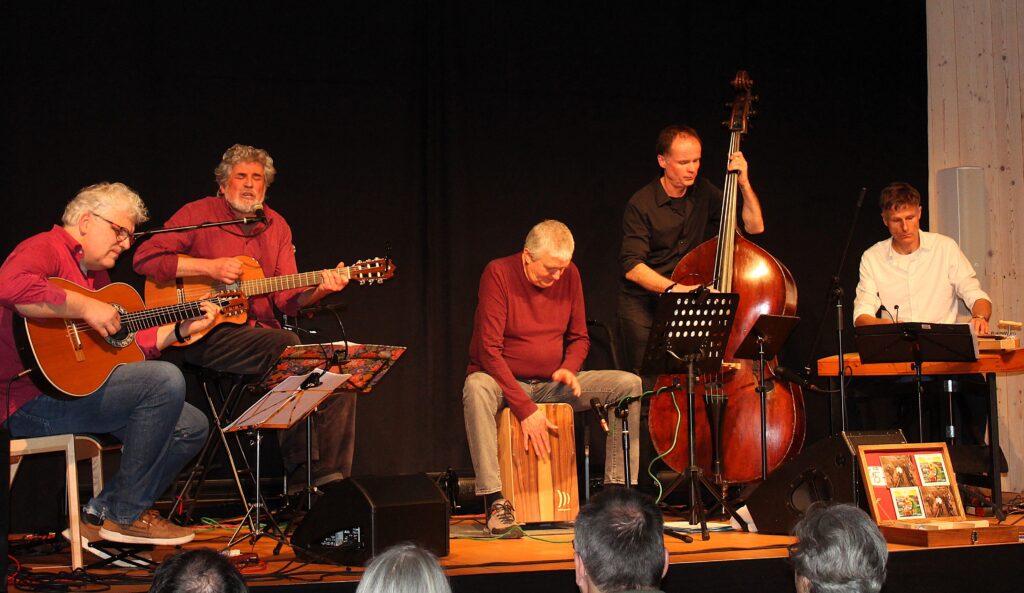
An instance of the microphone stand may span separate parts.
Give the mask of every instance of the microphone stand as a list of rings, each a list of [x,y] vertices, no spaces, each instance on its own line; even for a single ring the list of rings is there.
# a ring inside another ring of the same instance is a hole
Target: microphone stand
[[[238,224],[252,224],[258,222],[268,223],[265,214],[251,216],[226,221],[212,222],[206,222],[193,225],[186,225],[175,227],[168,227],[136,232],[132,234],[135,240],[149,236],[171,232],[178,232],[191,231],[206,228],[224,226]]]
[[[843,341],[843,333],[845,329],[845,315],[843,305],[844,291],[841,284],[841,277],[852,241],[866,192],[866,188],[862,187],[859,193],[854,213],[851,220],[845,244],[841,255],[836,273],[832,276],[826,302],[826,311],[829,306],[834,306],[836,315],[836,330],[838,361],[838,374],[841,414],[841,430],[846,431],[848,427],[845,382],[845,367]],[[816,355],[818,343],[823,331],[826,315],[823,313],[820,319],[818,329],[810,351],[812,360]],[[829,421],[830,433],[835,434],[833,423],[832,398],[829,397]],[[810,362],[804,366],[805,370],[810,368]]]

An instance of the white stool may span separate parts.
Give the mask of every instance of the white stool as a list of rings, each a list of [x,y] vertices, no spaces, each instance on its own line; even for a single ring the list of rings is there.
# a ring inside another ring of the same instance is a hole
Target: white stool
[[[97,495],[102,490],[103,484],[102,451],[118,449],[121,446],[104,443],[94,435],[82,434],[60,434],[47,436],[16,439],[12,439],[10,445],[10,461],[11,467],[9,488],[13,483],[22,457],[30,455],[55,452],[64,452],[66,472],[68,509],[72,564],[73,570],[84,567],[80,528],[80,505],[78,493],[78,481],[77,461],[91,459],[93,495]]]

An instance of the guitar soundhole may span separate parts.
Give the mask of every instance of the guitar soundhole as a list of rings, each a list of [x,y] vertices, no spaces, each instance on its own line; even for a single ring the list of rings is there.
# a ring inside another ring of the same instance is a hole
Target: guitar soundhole
[[[127,312],[121,305],[113,303],[111,304],[120,314],[122,323],[121,328],[117,333],[105,338],[105,341],[116,348],[123,348],[131,344],[134,340],[135,332],[129,330],[124,321],[124,317]]]

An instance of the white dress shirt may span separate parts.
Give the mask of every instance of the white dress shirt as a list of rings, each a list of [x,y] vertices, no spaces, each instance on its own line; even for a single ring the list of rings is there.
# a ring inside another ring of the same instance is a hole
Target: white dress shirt
[[[891,238],[877,243],[864,252],[860,265],[860,278],[856,291],[853,315],[854,321],[862,315],[874,316],[880,307],[884,305],[883,317],[890,320],[941,323],[957,323],[957,299],[962,299],[970,311],[977,299],[992,300],[981,288],[974,269],[953,239],[939,234],[920,231],[920,247],[912,253],[904,255],[893,250]]]

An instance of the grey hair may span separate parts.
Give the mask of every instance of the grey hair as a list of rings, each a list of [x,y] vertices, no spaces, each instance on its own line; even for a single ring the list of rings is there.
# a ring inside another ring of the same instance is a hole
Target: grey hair
[[[560,259],[571,259],[574,251],[574,238],[566,225],[556,220],[549,219],[536,224],[527,235],[524,247],[531,255],[535,259],[546,253],[547,254]]]
[[[266,150],[242,144],[235,144],[226,150],[219,165],[215,169],[215,177],[218,187],[225,186],[230,176],[232,168],[237,164],[254,162],[262,165],[264,169],[263,175],[267,189],[273,183],[276,173],[273,159]]]
[[[200,548],[179,553],[165,559],[156,570],[149,593],[248,593],[248,588],[242,576],[230,561],[222,555],[207,548]]]
[[[412,543],[401,543],[389,548],[374,558],[368,565],[357,587],[356,593],[451,593],[450,585],[439,564],[437,557],[430,552]]]
[[[85,213],[94,212],[101,215],[109,215],[115,211],[122,211],[128,214],[136,225],[146,222],[149,218],[147,209],[138,194],[126,185],[119,182],[112,183],[102,182],[82,188],[75,197],[67,204],[62,217],[63,224],[68,226],[77,224]]]
[[[808,510],[803,519],[794,527],[793,534],[799,540],[792,549],[790,556],[796,575],[804,577],[810,582],[812,593],[877,593],[885,582],[888,551],[886,543],[877,526],[865,512],[854,506],[846,504],[827,505],[815,502]]]
[[[657,589],[663,575],[665,566],[665,552],[662,514],[651,498],[630,488],[616,488],[604,491],[590,499],[581,509],[576,519],[574,545],[590,579],[603,593],[614,593],[625,591]]]

